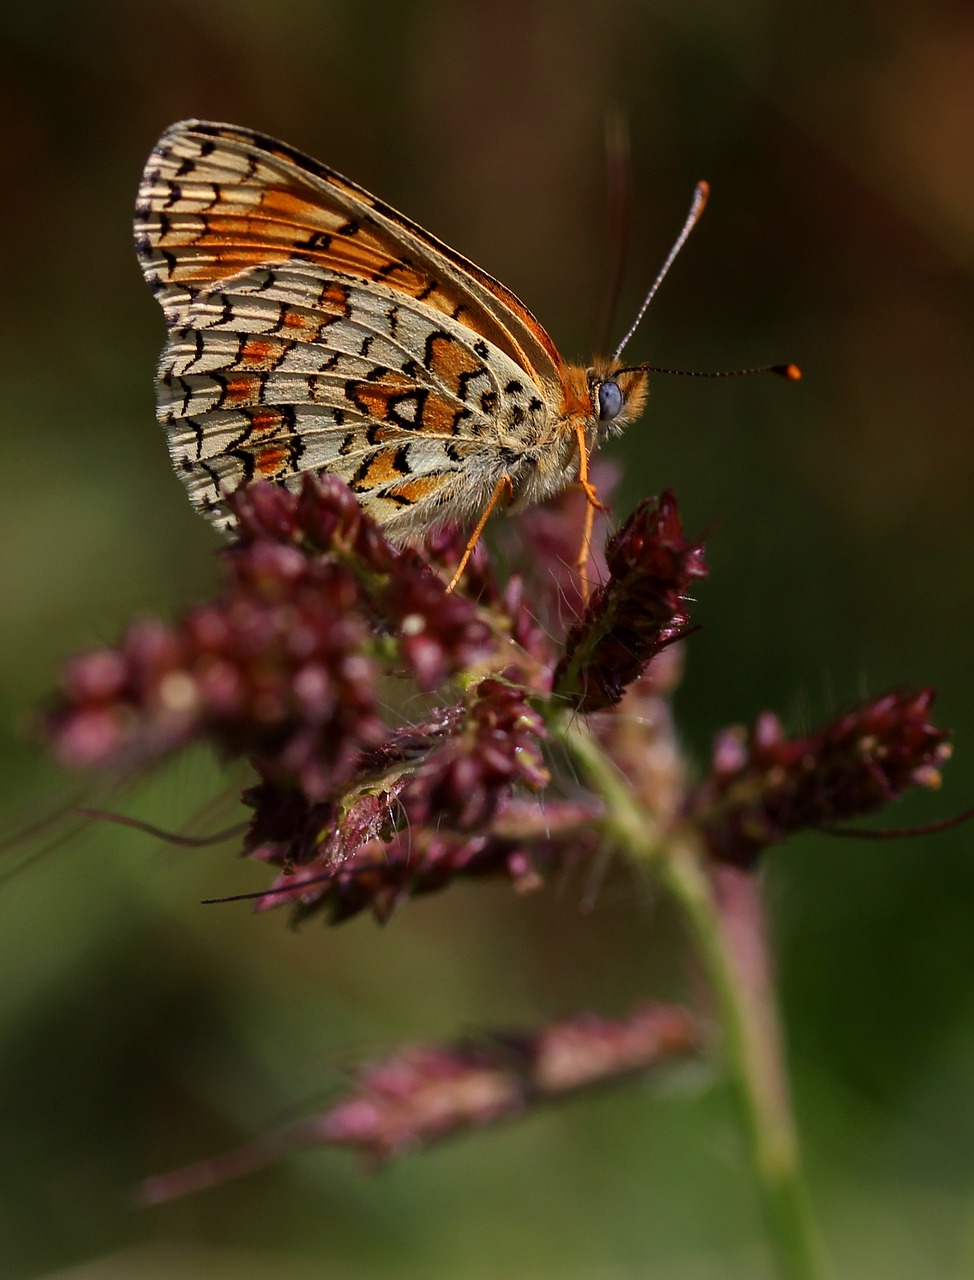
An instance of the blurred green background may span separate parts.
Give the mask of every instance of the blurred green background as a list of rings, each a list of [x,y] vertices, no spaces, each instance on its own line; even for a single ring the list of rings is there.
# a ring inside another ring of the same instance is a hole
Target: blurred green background
[[[2,395],[0,402],[0,724],[4,804],[14,827],[75,793],[28,742],[30,719],[67,651],[113,638],[133,612],[172,612],[212,587],[215,537],[190,510],[153,417],[152,377],[164,326],[135,266],[130,229],[134,191],[147,152],[168,122],[193,115],[244,123],[287,139],[374,190],[511,285],[569,355],[588,356],[608,271],[602,119],[609,103],[629,112],[633,149],[636,228],[619,325],[627,320],[679,227],[694,180],[710,179],[713,202],[627,355],[701,370],[797,359],[805,382],[656,380],[646,418],[610,451],[625,467],[619,511],[667,484],[677,489],[691,531],[715,526],[678,713],[689,752],[703,763],[714,729],[772,706],[797,730],[863,694],[900,683],[937,685],[937,718],[957,731],[943,794],[903,802],[885,821],[920,822],[970,805],[973,776],[974,487],[974,11],[968,4],[911,0],[607,0],[375,3],[230,0],[5,4],[0,8]],[[284,915],[197,906],[200,897],[255,888],[262,878],[225,851],[180,852],[103,825],[38,858],[0,891],[0,1274],[111,1277],[762,1277],[768,1274],[751,1184],[722,1082],[702,1069],[546,1114],[365,1177],[343,1153],[317,1152],[175,1206],[138,1212],[127,1199],[137,1178],[224,1149],[323,1103],[348,1064],[405,1038],[538,1021],[583,1007],[619,1014],[642,995],[680,992],[688,978],[665,901],[618,872],[586,911],[591,885],[575,876],[525,900],[500,887],[461,887],[411,906],[382,931],[369,921],[289,932]],[[974,861],[970,828],[932,838],[883,844],[797,838],[768,859],[765,878],[812,1193],[841,1276],[863,1280],[974,1275]],[[176,828],[228,786],[212,764],[184,759],[115,804]],[[34,840],[6,854],[9,869],[46,842]]]

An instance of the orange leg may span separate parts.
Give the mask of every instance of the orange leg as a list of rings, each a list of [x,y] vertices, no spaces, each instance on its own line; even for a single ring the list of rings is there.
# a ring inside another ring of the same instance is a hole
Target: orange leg
[[[579,474],[578,483],[588,501],[585,514],[582,539],[576,564],[578,569],[583,600],[587,600],[590,587],[586,574],[591,544],[595,510],[607,511],[606,507],[600,500],[588,477],[588,468],[589,458],[584,426],[581,421],[576,421],[574,427],[579,455]]]
[[[513,498],[513,485],[509,475],[503,474],[498,480],[485,509],[469,538],[456,570],[447,588],[447,592],[451,593],[456,587],[492,513],[499,504],[507,505]]]

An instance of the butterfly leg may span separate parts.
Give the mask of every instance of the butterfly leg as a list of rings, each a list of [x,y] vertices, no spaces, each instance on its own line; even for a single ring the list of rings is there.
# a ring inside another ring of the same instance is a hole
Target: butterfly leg
[[[447,588],[447,592],[451,593],[457,585],[492,513],[499,504],[506,505],[512,500],[514,493],[511,477],[505,473],[497,480],[490,498],[484,510],[468,540],[456,570]]]
[[[587,599],[589,592],[589,583],[586,575],[596,510],[607,511],[608,509],[601,501],[588,476],[589,457],[584,425],[579,421],[574,424],[579,456],[579,470],[578,485],[585,494],[587,501],[582,538],[576,563],[578,569],[583,599]]]

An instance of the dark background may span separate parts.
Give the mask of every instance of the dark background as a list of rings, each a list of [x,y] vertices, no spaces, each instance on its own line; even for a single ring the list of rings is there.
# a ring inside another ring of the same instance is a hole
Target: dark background
[[[67,651],[112,638],[134,612],[172,612],[213,586],[215,537],[190,510],[153,417],[152,377],[164,327],[136,267],[129,228],[137,176],[160,130],[192,114],[246,124],[287,139],[374,190],[513,287],[570,356],[588,357],[608,271],[602,118],[612,102],[629,112],[633,147],[636,225],[622,311],[627,320],[672,240],[698,177],[712,182],[713,203],[626,355],[701,370],[797,359],[807,371],[802,384],[656,379],[646,417],[610,450],[626,473],[617,510],[672,484],[693,531],[716,525],[678,710],[686,748],[702,763],[714,728],[773,706],[798,730],[862,695],[900,683],[938,686],[937,718],[957,731],[943,793],[901,803],[885,821],[918,822],[967,807],[974,791],[972,354],[974,339],[974,9],[930,0],[722,0],[417,3],[30,2],[0,8],[0,350],[0,725],[4,800],[13,825],[74,795],[28,741],[30,718]],[[226,1148],[327,1100],[347,1064],[404,1038],[541,1020],[585,1006],[619,1014],[641,995],[678,991],[686,976],[667,909],[651,887],[615,873],[599,896],[576,876],[524,900],[504,888],[464,887],[410,906],[383,931],[368,921],[289,932],[283,915],[197,906],[199,897],[257,887],[261,878],[222,849],[187,854],[103,825],[38,858],[0,891],[0,1252],[3,1275],[154,1276],[759,1277],[767,1274],[754,1197],[721,1081],[704,1068],[542,1116],[364,1177],[343,1153],[318,1152],[171,1208],[136,1212],[126,1198],[138,1177]],[[974,1017],[971,829],[878,845],[802,837],[773,852],[765,876],[812,1194],[843,1277],[962,1277],[974,1272]],[[175,828],[228,788],[212,763],[183,759],[115,804]],[[11,850],[11,869],[47,838]]]

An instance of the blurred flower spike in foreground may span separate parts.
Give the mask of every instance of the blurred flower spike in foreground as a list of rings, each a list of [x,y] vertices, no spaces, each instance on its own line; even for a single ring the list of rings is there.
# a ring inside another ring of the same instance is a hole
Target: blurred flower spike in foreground
[[[637,1008],[624,1020],[608,1020],[590,1014],[547,1026],[537,1033],[507,1033],[442,1045],[411,1045],[386,1059],[362,1067],[349,1094],[329,1109],[238,1150],[171,1173],[147,1179],[142,1188],[142,1201],[151,1204],[205,1188],[262,1166],[297,1148],[323,1145],[349,1147],[373,1164],[467,1131],[514,1118],[531,1107],[565,1099],[595,1084],[626,1079],[667,1061],[681,1059],[699,1047],[699,1032],[691,1016],[679,1008],[652,1003]]]
[[[438,530],[419,548],[392,547],[337,478],[307,479],[299,495],[262,482],[235,494],[236,538],[223,552],[220,593],[173,623],[136,621],[117,644],[69,660],[45,726],[54,751],[68,766],[114,770],[139,766],[196,740],[207,740],[226,758],[246,757],[257,776],[241,798],[251,813],[243,851],[276,870],[256,901],[260,910],[286,905],[299,917],[323,911],[333,923],[367,909],[384,922],[413,895],[444,889],[456,878],[508,878],[516,889],[535,889],[560,866],[588,862],[608,850],[664,867],[677,849],[716,884],[724,869],[747,875],[767,848],[803,828],[828,828],[882,808],[910,786],[936,786],[947,754],[946,734],[929,723],[931,690],[888,692],[802,737],[789,738],[774,715],[718,733],[710,776],[691,784],[673,732],[669,697],[681,673],[678,641],[691,629],[690,594],[707,572],[702,546],[685,536],[673,494],[642,502],[587,566],[594,588],[585,600],[573,570],[586,500],[574,492],[520,518],[504,531],[504,551],[516,570],[501,580],[481,542],[454,594],[445,589],[465,541],[457,531]],[[393,1067],[364,1069],[349,1100],[287,1140],[342,1142],[384,1157],[522,1110],[554,1093],[536,1077],[550,1028],[523,1034],[519,1049],[445,1047],[402,1050]],[[613,1081],[668,1055],[651,1046],[697,1047],[697,1023],[680,1010],[617,1024],[581,1019],[590,1041],[584,1084]],[[480,1104],[460,1104],[459,1097],[476,1076]],[[173,1194],[201,1183],[177,1178],[164,1185]],[[365,1137],[351,1121],[367,1112],[373,1119]],[[388,1079],[395,1078],[396,1119],[390,1119]],[[660,1017],[682,1032],[660,1039]],[[439,1106],[442,1125],[416,1119]]]

